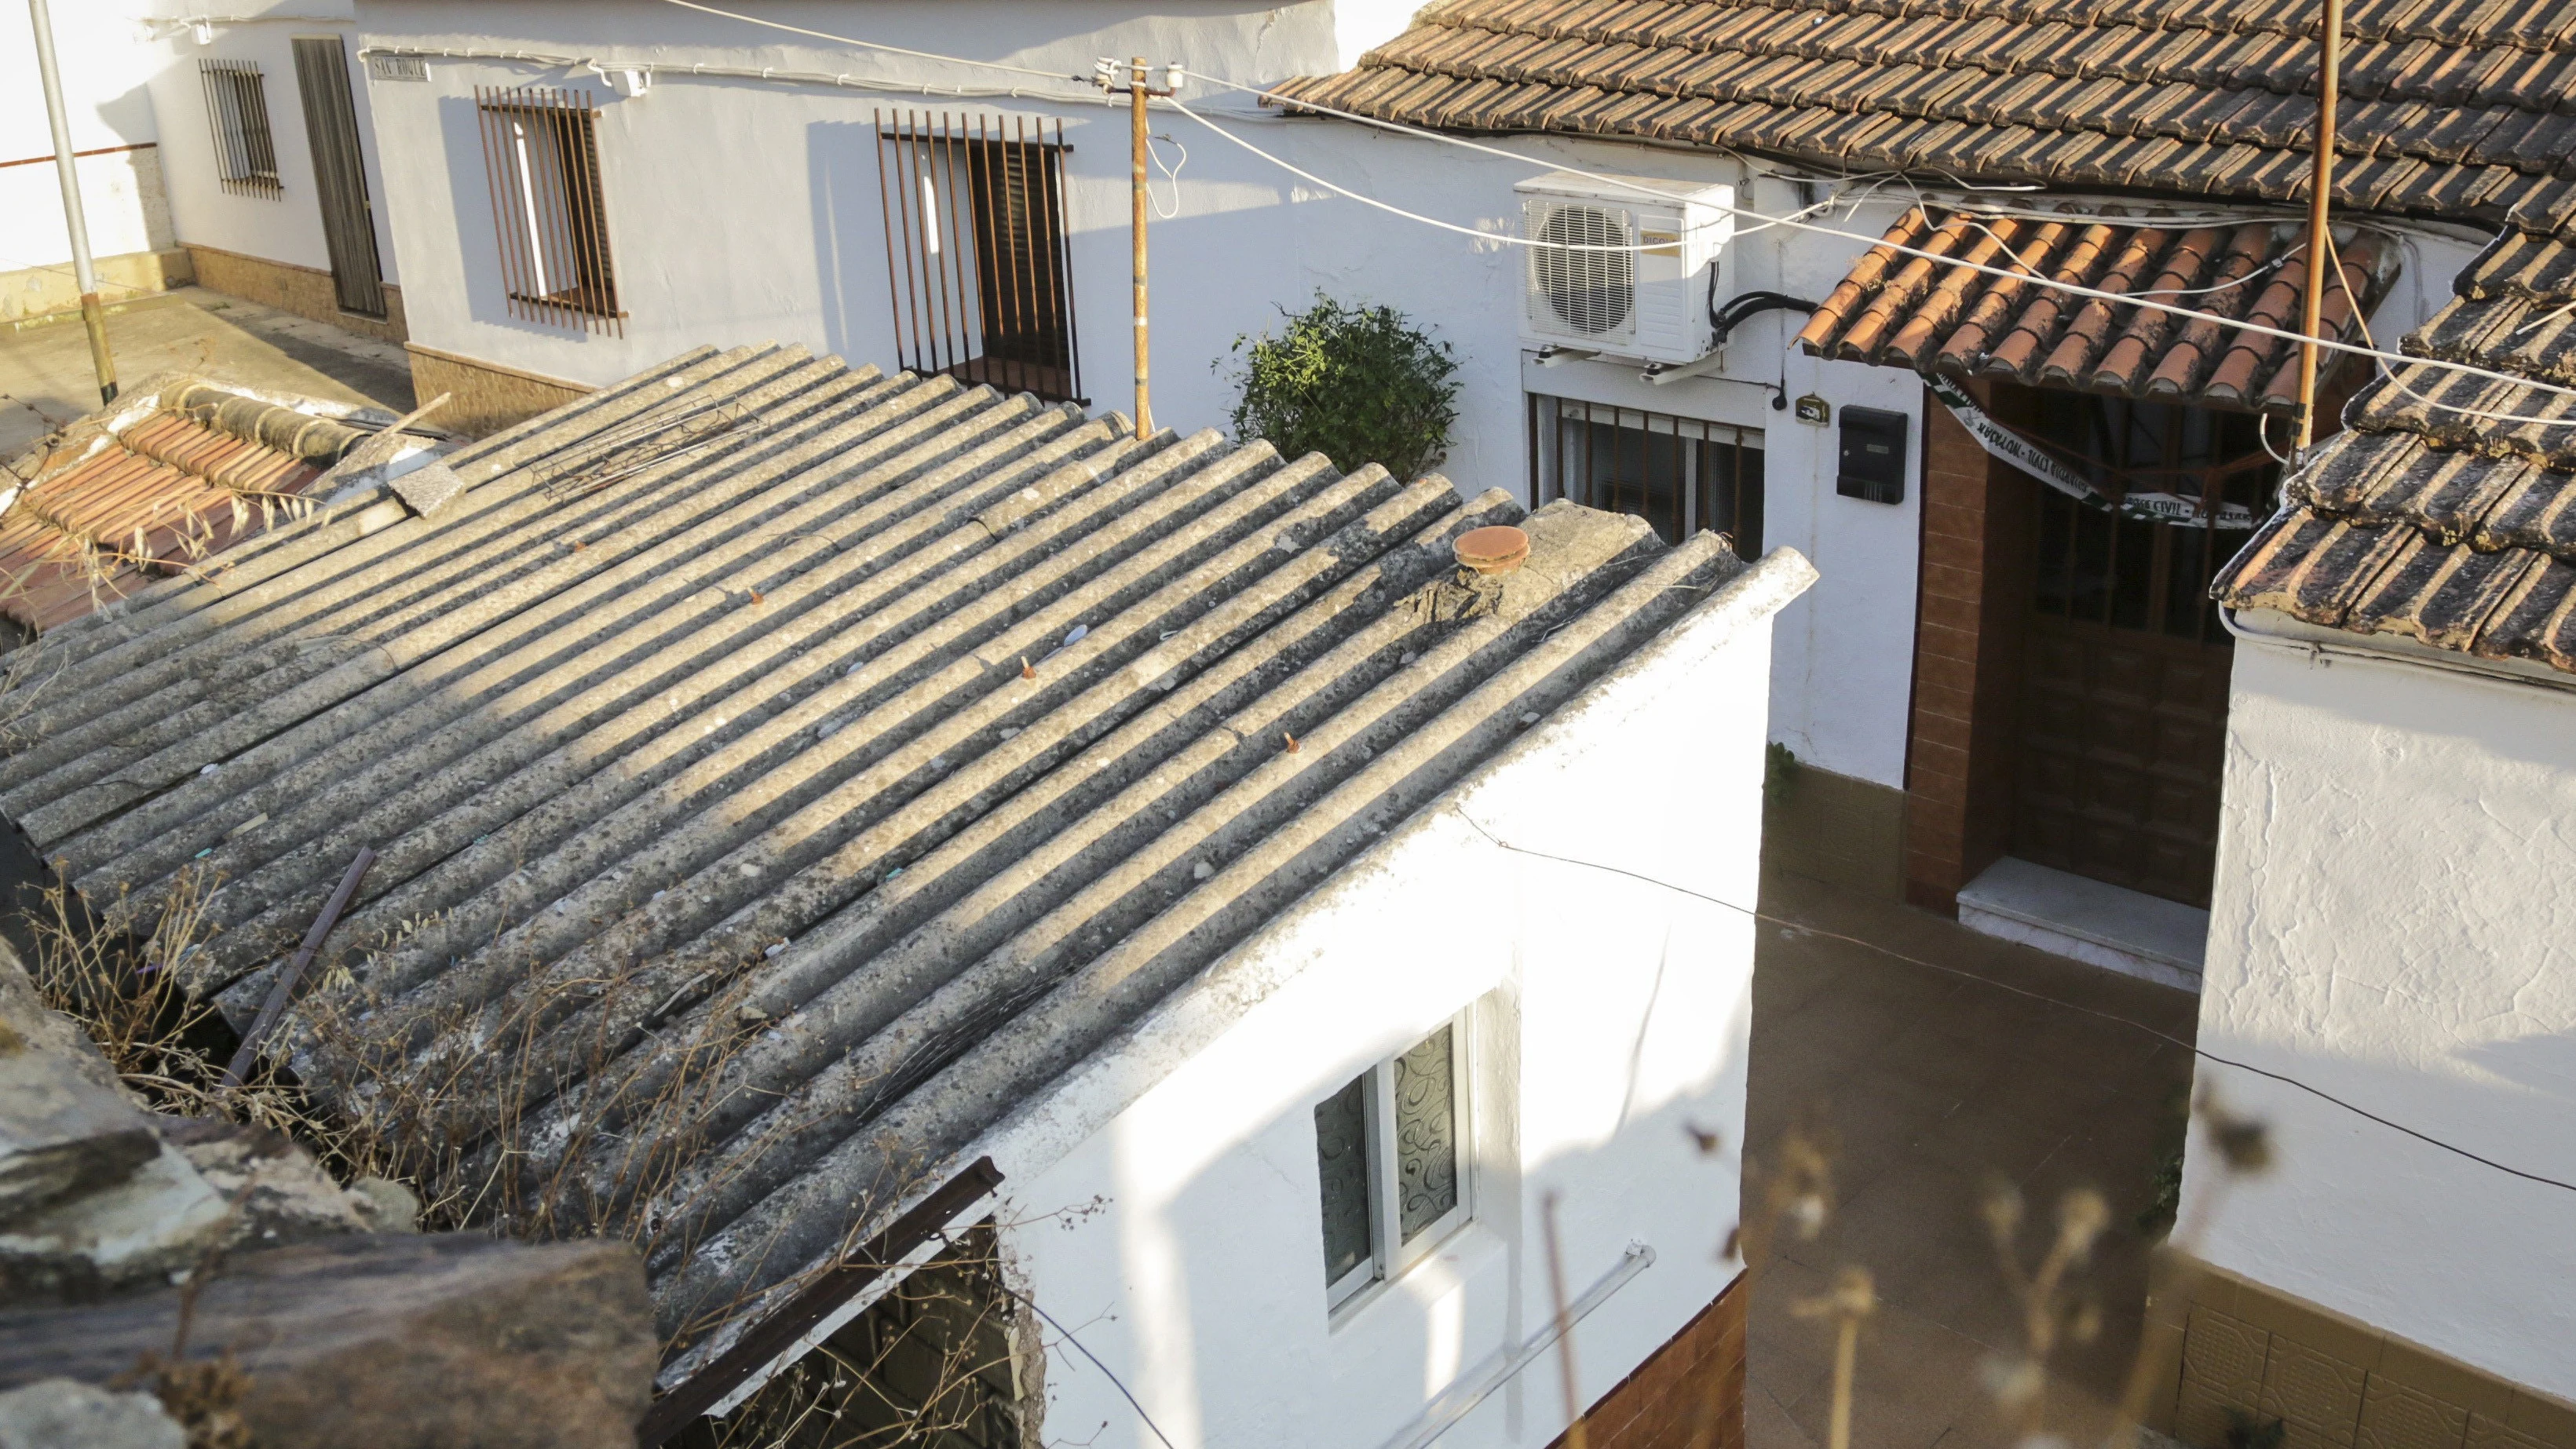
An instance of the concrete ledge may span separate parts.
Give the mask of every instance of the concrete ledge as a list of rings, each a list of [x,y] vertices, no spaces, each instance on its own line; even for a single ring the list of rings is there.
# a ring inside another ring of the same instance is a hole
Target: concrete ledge
[[[1958,921],[1972,930],[2197,994],[2200,988],[2209,917],[2207,911],[2006,856],[1958,892]]]
[[[94,268],[103,300],[112,306],[190,283],[194,278],[191,254],[184,247],[95,258]],[[0,323],[41,322],[67,313],[76,317],[80,296],[70,261],[0,273]]]

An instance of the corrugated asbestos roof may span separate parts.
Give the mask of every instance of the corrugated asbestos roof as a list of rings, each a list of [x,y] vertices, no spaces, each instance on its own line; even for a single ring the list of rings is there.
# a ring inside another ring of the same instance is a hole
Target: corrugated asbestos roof
[[[469,491],[431,518],[353,504],[250,542],[204,580],[177,580],[48,637],[0,784],[0,804],[115,922],[145,923],[192,872],[219,872],[212,940],[175,964],[241,1020],[361,845],[381,854],[298,1016],[288,1061],[323,1101],[488,1180],[499,1214],[566,1233],[628,1224],[645,1243],[664,1330],[693,1363],[1010,1111],[1744,570],[1714,535],[1666,549],[1639,520],[1556,504],[1529,516],[1499,490],[1465,502],[1439,477],[1408,483],[1201,434],[1137,442],[1117,420],[770,347],[694,353],[453,455]],[[1529,563],[1498,583],[1462,584],[1448,545],[1471,526],[1517,520],[1534,539]]]
[[[218,552],[307,507],[298,497],[360,433],[331,420],[300,414],[205,384],[173,383],[148,397],[148,411],[129,420],[132,406],[85,420],[74,431],[84,439],[67,460],[38,471],[0,514],[0,613],[33,630],[45,631]]]
[[[2215,595],[2231,607],[2272,609],[2320,626],[2408,638],[2435,647],[2500,659],[2526,659],[2576,673],[2576,400],[2419,367],[2401,367],[2362,390],[2345,412],[2347,430],[2285,484],[2285,508],[2217,578]],[[2477,364],[2562,384],[2576,380],[2576,353],[2565,322],[2576,301],[2576,247],[2508,231],[2457,282],[2458,297],[2405,342],[2409,353]]]
[[[1413,28],[1339,76],[1302,78],[1285,88],[1299,98],[1411,125],[1495,131],[1553,131],[1707,144],[1851,171],[1902,169],[1988,179],[2285,202],[2302,194],[2315,111],[2315,5],[2287,0],[1455,0],[1426,9]],[[2356,0],[2348,9],[2336,191],[2339,204],[2576,235],[2576,9],[2498,0]]]
[[[2304,226],[2265,219],[2224,226],[2121,224],[2090,214],[1997,216],[1913,208],[1904,213],[1811,317],[1795,343],[1810,355],[1906,368],[1955,378],[1998,377],[2023,383],[2293,415],[2297,407],[2297,349],[2282,339],[2226,330],[2220,323],[2075,296],[2033,284],[2041,279],[2168,303],[2279,328],[2299,326],[2306,281]],[[2330,255],[2341,262],[2321,305],[2321,322],[2336,336],[2357,340],[2352,297],[2360,295],[2366,315],[2393,276],[2398,250],[2387,238],[2366,231],[2347,234]],[[1896,251],[1899,246],[1958,260],[1953,266]],[[2029,275],[2032,281],[1969,270],[1970,265]]]

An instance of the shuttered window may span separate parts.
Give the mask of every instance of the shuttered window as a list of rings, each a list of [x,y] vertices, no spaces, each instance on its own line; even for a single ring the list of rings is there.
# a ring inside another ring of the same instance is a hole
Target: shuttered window
[[[494,213],[499,262],[511,315],[546,324],[622,335],[622,319],[612,266],[596,131],[597,112],[588,93],[541,88],[478,88],[476,92]]]
[[[203,59],[199,63],[219,183],[226,192],[272,198],[283,196],[260,67],[253,61]]]
[[[1065,222],[1062,127],[1031,126],[1027,118],[902,111],[876,115],[881,187],[889,249],[889,281],[899,366],[926,375],[936,373],[1054,400],[1083,401]]]

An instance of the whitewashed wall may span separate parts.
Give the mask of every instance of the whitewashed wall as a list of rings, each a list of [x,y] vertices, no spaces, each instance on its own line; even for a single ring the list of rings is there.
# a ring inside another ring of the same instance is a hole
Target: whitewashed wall
[[[1580,1294],[1641,1242],[1658,1255],[1577,1330],[1586,1401],[1605,1393],[1718,1295],[1739,1267],[1719,1252],[1736,1220],[1760,836],[1760,785],[1771,602],[1731,631],[1712,610],[1546,721],[1451,798],[1414,819],[997,1136],[993,1154],[1006,1175],[1006,1247],[1032,1296],[1128,1386],[1176,1446],[1370,1449],[1409,1423],[1441,1388],[1537,1330],[1550,1311],[1538,1204],[1558,1194],[1569,1293]],[[1337,1316],[1326,1311],[1313,1106],[1471,1004],[1478,1010],[1474,1219],[1431,1258]],[[1048,1441],[1145,1448],[1157,1443],[1102,1371],[1048,1330]],[[1453,1447],[1547,1443],[1565,1423],[1553,1358],[1541,1360],[1442,1441]],[[1500,850],[1495,840],[1680,886]],[[1722,1150],[1699,1154],[1690,1128],[1718,1132]],[[1790,588],[1805,568],[1777,558]]]
[[[295,38],[339,35],[346,49],[375,219],[383,279],[398,284],[397,252],[372,120],[371,89],[358,53],[362,44],[349,0],[277,0],[266,12],[294,18],[217,23],[204,45],[185,29],[169,35],[154,49],[149,88],[159,127],[173,222],[180,241],[324,271],[330,266],[292,44]],[[250,61],[260,65],[283,193],[276,197],[228,193],[220,185],[198,63],[202,59]],[[203,8],[182,0],[157,0],[171,14],[192,14]],[[257,16],[259,9],[226,7],[231,16]]]
[[[2576,1182],[2576,790],[2576,693],[2251,641],[2236,649],[2223,816],[2199,1038],[2204,1050],[2296,1078],[2417,1130],[2522,1169]],[[2185,1213],[2211,1211],[2210,1261],[2520,1383],[2576,1398],[2576,1193],[2518,1179],[2369,1122],[2292,1087],[2204,1061],[2200,1081],[2272,1124],[2279,1165],[2213,1200],[2218,1175],[2198,1141],[2187,1164]]]
[[[0,272],[70,265],[70,250],[29,18],[24,4],[0,12],[0,162],[29,164],[0,165]],[[74,151],[150,146],[157,136],[152,102],[145,85],[152,64],[147,32],[128,5],[56,2],[50,10]],[[110,256],[168,247],[171,224],[161,196],[160,164],[152,149],[81,158],[77,163],[93,255]]]

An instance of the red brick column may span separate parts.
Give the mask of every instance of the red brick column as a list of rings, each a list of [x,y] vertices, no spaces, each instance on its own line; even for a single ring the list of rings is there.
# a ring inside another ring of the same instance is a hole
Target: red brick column
[[[1747,1295],[1741,1273],[1725,1291],[1627,1377],[1594,1404],[1584,1420],[1590,1449],[1743,1449]],[[1562,1435],[1552,1449],[1563,1449]]]
[[[1992,457],[1928,391],[1924,405],[1922,529],[1916,656],[1908,751],[1905,868],[1907,900],[1920,907],[1955,915],[1957,891],[2003,853],[2009,829],[2014,708],[2018,692],[2020,616],[2028,562],[2032,483]]]

